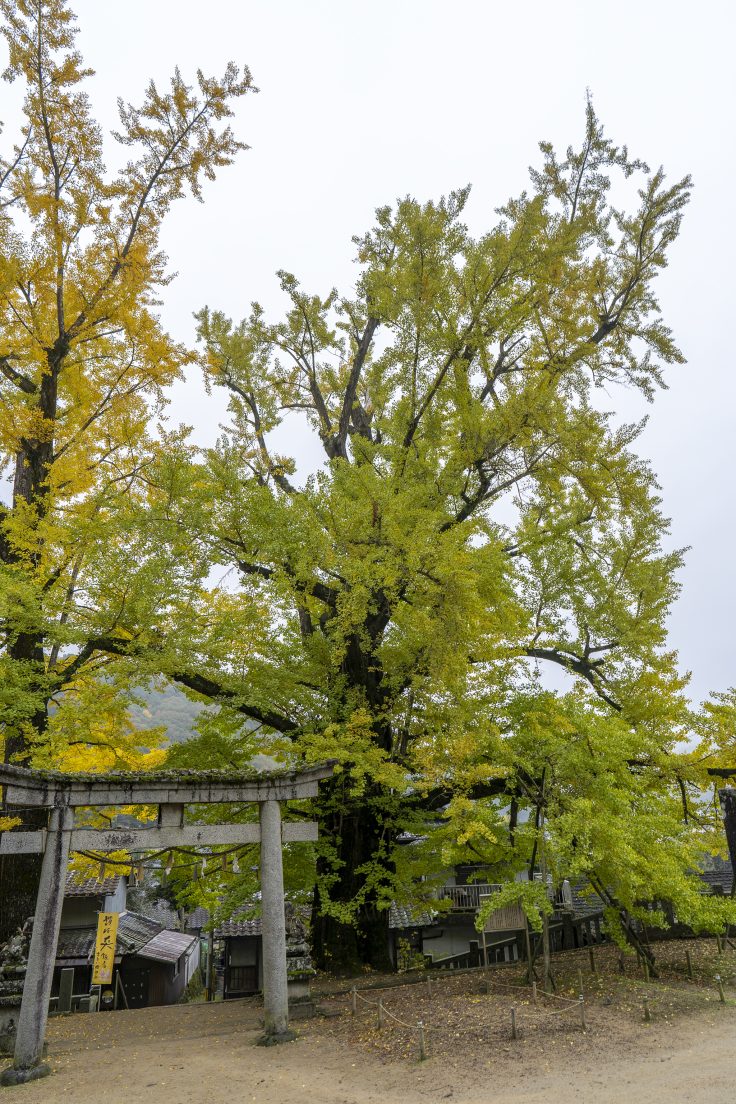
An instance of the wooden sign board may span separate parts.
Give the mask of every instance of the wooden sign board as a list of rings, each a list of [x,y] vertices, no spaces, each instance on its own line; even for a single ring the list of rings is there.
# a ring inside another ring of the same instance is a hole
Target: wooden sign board
[[[92,977],[92,985],[108,985],[112,983],[114,962],[116,950],[116,943],[119,913],[99,913]]]

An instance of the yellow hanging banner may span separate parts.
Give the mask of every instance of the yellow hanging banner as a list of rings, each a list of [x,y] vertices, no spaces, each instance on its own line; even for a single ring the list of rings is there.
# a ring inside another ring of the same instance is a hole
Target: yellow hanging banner
[[[114,962],[116,950],[116,942],[119,913],[99,913],[92,979],[92,985],[103,985],[112,983]]]

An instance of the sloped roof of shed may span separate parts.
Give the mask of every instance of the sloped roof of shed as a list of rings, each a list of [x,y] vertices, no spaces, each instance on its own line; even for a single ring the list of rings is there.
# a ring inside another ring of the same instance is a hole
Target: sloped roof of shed
[[[137,953],[139,957],[161,962],[172,963],[176,962],[197,940],[196,936],[169,930],[162,930],[143,946],[138,949]]]

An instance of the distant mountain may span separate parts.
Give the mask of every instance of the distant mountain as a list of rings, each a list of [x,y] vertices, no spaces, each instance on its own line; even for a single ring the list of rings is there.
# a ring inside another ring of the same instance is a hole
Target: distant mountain
[[[199,702],[192,701],[173,684],[169,683],[159,690],[136,690],[136,696],[145,704],[131,707],[130,714],[134,727],[141,729],[163,726],[167,729],[168,741],[172,743],[180,743],[189,739],[194,733],[194,727],[199,714],[213,707]]]

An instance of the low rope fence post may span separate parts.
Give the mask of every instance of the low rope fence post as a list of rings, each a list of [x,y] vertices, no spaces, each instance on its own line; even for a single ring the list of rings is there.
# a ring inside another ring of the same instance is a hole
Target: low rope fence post
[[[424,1023],[420,1020],[417,1025],[419,1048],[419,1056],[421,1062],[427,1058],[426,1047]]]
[[[384,1025],[384,1012],[383,1001],[382,997],[379,997],[377,1009],[378,1019],[378,1028],[382,1029]]]
[[[591,945],[588,949],[590,965],[591,972],[595,975],[597,975],[597,966],[594,953],[594,949]]]
[[[429,998],[431,999],[433,994],[432,989],[432,981],[431,977],[427,977],[427,993]]]
[[[715,977],[717,984],[719,995],[719,999],[721,1003],[725,1003],[725,996],[723,984],[720,974],[716,974]]]
[[[584,993],[583,979],[582,970],[579,968],[577,972],[578,976],[578,990],[580,994]]]
[[[585,1010],[585,1000],[582,991],[579,996],[580,1009],[581,1023],[582,1030],[585,1032],[587,1028]]]
[[[516,1015],[516,1011],[515,1007],[511,1007],[511,1038],[515,1041],[517,1038]]]
[[[643,961],[644,981],[648,983],[650,980],[650,975],[649,964],[647,958],[643,956],[642,963]]]
[[[351,992],[351,1011],[354,1016],[357,1012],[357,991],[355,986],[353,986]]]
[[[536,1005],[538,1001],[537,988],[537,984],[535,979],[532,983],[532,999],[534,1004]]]
[[[649,1003],[648,999],[645,997],[643,1001],[644,1022],[651,1022],[651,1015]]]

